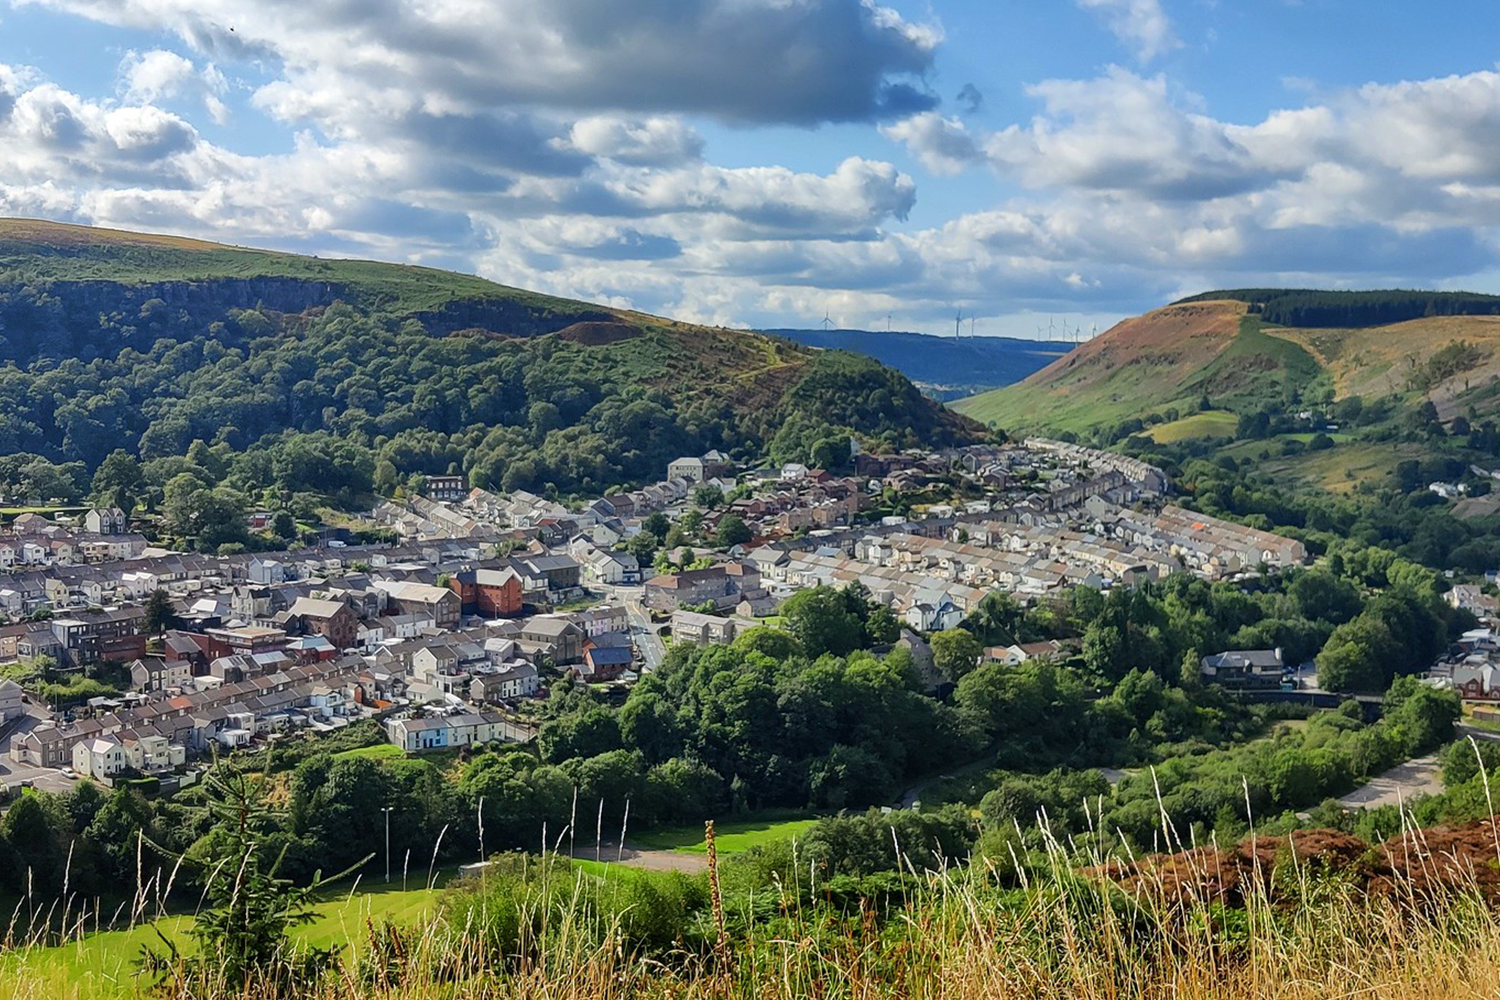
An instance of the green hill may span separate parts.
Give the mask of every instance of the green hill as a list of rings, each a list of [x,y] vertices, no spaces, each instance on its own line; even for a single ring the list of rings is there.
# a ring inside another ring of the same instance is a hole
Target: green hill
[[[73,500],[108,494],[155,506],[172,477],[188,471],[202,484],[235,490],[246,503],[265,494],[352,503],[421,475],[464,471],[477,485],[587,494],[659,478],[670,458],[715,447],[745,458],[832,458],[846,453],[850,434],[876,448],[947,444],[974,439],[977,426],[925,398],[900,373],[847,353],[815,351],[776,337],[711,328],[508,288],[479,278],[419,267],[288,255],[186,240],[21,220],[0,220],[0,495],[11,501]],[[95,473],[116,451],[115,468],[100,481]]]
[[[1155,415],[1170,423],[1198,411],[1206,398],[1211,410],[1232,417],[1267,410],[1327,409],[1346,400],[1377,401],[1397,416],[1430,400],[1445,423],[1461,413],[1488,417],[1500,409],[1500,315],[1500,298],[1462,293],[1246,290],[1205,293],[1122,323],[1019,384],[951,403],[958,412],[1007,430],[1087,433]],[[1221,435],[1227,421],[1222,417],[1193,425]],[[1170,437],[1186,436],[1190,428],[1180,424],[1164,432]]]

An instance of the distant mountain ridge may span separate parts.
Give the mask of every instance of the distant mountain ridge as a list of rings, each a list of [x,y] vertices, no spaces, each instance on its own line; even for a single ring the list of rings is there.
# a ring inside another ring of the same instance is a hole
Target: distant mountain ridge
[[[1067,353],[1075,344],[1004,337],[949,338],[904,331],[883,332],[845,329],[819,330],[797,329],[768,329],[763,332],[791,339],[806,346],[847,351],[869,357],[898,370],[939,399],[953,399],[1021,381]]]

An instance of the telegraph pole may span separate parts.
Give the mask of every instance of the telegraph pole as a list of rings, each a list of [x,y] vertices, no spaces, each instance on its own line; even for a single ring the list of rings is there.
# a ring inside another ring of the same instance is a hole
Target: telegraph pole
[[[384,814],[385,824],[385,881],[389,884],[391,877],[390,832],[390,817],[393,807],[388,806],[381,809]]]

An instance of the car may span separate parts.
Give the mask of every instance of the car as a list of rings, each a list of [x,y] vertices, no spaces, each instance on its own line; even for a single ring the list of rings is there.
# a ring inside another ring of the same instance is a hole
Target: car
[[[70,780],[77,780],[79,776],[71,767],[64,767],[59,769],[62,776]]]

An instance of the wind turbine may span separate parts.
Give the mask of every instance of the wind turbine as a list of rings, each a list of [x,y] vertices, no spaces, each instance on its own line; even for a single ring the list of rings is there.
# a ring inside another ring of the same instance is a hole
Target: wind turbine
[[[1056,341],[1055,328],[1055,322],[1053,318],[1049,316],[1048,331],[1048,337],[1049,341]]]
[[[887,333],[891,332],[892,326],[892,313],[888,312],[887,323]]]
[[[975,328],[976,318],[972,314],[969,321],[970,323],[970,334],[971,340],[975,335]]]
[[[828,310],[825,310],[825,316],[822,321],[823,329],[826,331],[833,326]]]
[[[955,319],[955,339],[959,338],[961,335],[962,314],[961,309],[957,311]]]

